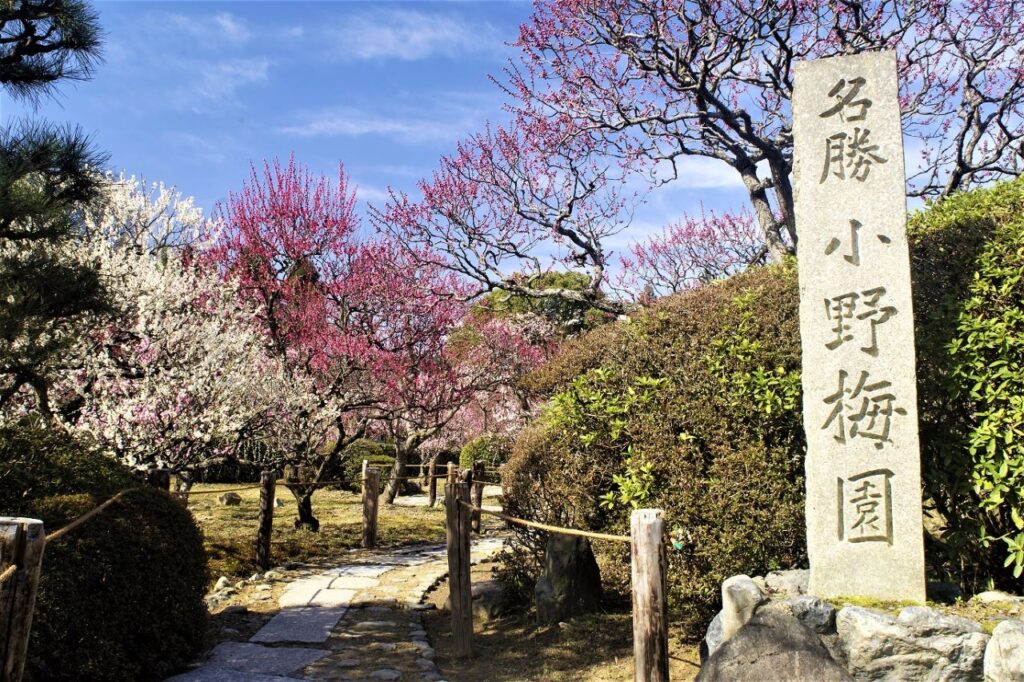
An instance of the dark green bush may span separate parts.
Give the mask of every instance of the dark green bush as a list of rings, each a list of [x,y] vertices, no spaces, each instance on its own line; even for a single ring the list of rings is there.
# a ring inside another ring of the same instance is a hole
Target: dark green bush
[[[483,462],[489,467],[498,467],[505,463],[510,455],[512,442],[509,437],[499,434],[485,434],[473,439],[465,444],[461,450],[459,462],[460,468],[471,468],[475,462]]]
[[[394,463],[394,457],[388,454],[385,446],[371,439],[364,438],[355,441],[346,448],[344,454],[345,459],[342,469],[342,477],[346,482],[342,487],[354,492],[361,491],[362,464],[364,459],[368,461],[370,466],[381,468],[381,490],[383,491],[386,485],[386,480],[389,476]]]
[[[789,264],[754,271],[663,300],[629,320],[599,328],[567,346],[553,362],[531,375],[523,386],[549,399],[542,416],[519,437],[503,476],[507,509],[514,515],[615,533],[628,533],[628,511],[637,506],[665,508],[677,550],[670,553],[669,579],[672,611],[691,635],[698,636],[718,605],[720,580],[737,573],[760,574],[773,569],[806,564],[799,335],[796,272]],[[1024,212],[1024,179],[950,199],[911,218],[923,471],[930,514],[928,552],[931,578],[956,580],[971,591],[989,584],[1020,590],[1012,571],[1024,561]],[[537,576],[544,538],[533,531],[515,528],[516,541],[505,571],[526,590]],[[628,554],[623,547],[596,545],[610,588],[628,589]]]
[[[108,458],[88,452],[66,436],[44,432],[4,430],[0,432],[0,492],[4,512],[41,518],[49,531],[56,530],[124,488],[135,488],[98,516],[45,548],[41,581],[35,609],[26,678],[35,681],[84,680],[158,680],[177,670],[201,649],[205,632],[206,610],[203,598],[208,580],[201,534],[188,511],[164,492],[144,487],[126,470]]]

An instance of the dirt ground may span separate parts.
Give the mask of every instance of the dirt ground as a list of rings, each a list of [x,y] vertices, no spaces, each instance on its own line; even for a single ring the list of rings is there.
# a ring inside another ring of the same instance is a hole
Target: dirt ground
[[[594,614],[556,627],[537,627],[533,610],[521,611],[488,623],[474,622],[474,658],[467,660],[455,660],[451,654],[450,613],[441,609],[449,594],[446,581],[430,594],[429,602],[439,608],[426,612],[425,627],[437,654],[436,662],[441,673],[452,682],[576,682],[623,682],[633,679],[631,616],[628,612]],[[670,672],[672,680],[693,681],[700,667],[697,646],[680,643],[670,635]],[[473,568],[472,581],[490,580],[494,564],[482,564]]]

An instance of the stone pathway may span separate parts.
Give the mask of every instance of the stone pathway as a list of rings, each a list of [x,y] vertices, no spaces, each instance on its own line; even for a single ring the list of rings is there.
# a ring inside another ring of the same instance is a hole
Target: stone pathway
[[[442,679],[433,661],[434,653],[422,624],[425,593],[448,573],[445,546],[426,546],[368,557],[360,563],[328,569],[290,583],[279,598],[280,611],[247,642],[224,642],[216,646],[202,666],[167,680],[175,682],[286,682],[290,680],[389,680],[401,682],[433,682]],[[488,537],[474,540],[470,554],[474,562],[488,558],[501,549],[502,537]]]

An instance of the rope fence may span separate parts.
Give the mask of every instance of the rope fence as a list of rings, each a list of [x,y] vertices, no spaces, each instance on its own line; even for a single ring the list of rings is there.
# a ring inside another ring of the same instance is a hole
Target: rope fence
[[[478,507],[459,499],[459,503],[476,513],[481,513],[500,518],[510,523],[560,534],[619,542],[630,543],[632,537],[623,535],[615,535],[555,526],[513,517],[499,512]]]
[[[129,492],[137,489],[127,489],[118,493],[103,503],[94,508],[58,530],[45,536],[46,543],[54,542],[87,522],[107,509]]]

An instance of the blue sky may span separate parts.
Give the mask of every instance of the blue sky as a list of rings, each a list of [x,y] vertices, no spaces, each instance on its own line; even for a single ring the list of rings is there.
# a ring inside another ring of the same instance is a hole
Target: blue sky
[[[134,2],[95,2],[105,34],[105,60],[91,81],[62,85],[57,100],[44,102],[37,112],[5,97],[0,106],[3,124],[26,114],[80,125],[110,157],[110,167],[177,186],[207,211],[241,185],[250,163],[291,154],[318,172],[333,173],[342,161],[363,201],[380,202],[388,185],[412,191],[417,179],[429,175],[441,155],[452,151],[458,139],[492,121],[502,120],[503,93],[489,80],[516,51],[507,45],[532,10],[529,2]],[[615,241],[617,247],[704,203],[707,207],[741,206],[743,193],[732,170],[696,158],[683,167],[683,180],[658,191],[635,216],[635,227]]]

